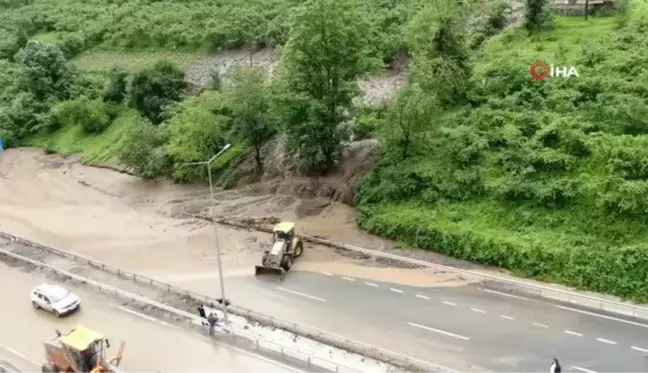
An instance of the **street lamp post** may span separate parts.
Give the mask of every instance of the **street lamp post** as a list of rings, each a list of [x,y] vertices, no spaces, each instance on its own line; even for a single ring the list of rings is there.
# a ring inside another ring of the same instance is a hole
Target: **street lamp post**
[[[231,144],[226,144],[219,152],[210,159],[206,161],[186,163],[182,166],[199,165],[206,165],[208,174],[211,203],[211,214],[213,229],[216,252],[217,252],[217,259],[221,291],[222,308],[224,316],[224,320],[225,324],[228,324],[228,313],[226,307],[227,307],[225,295],[220,246],[218,236],[218,230],[215,215],[215,201],[213,189],[211,170],[211,163],[224,152],[230,148]]]

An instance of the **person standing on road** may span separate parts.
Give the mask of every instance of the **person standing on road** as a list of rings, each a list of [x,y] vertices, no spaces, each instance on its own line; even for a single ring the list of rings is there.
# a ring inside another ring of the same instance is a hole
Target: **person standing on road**
[[[550,368],[550,373],[561,373],[561,368],[560,364],[556,358],[553,358],[553,361]]]
[[[217,316],[212,312],[211,312],[208,317],[209,327],[209,333],[210,335],[214,335],[215,329],[216,323],[217,325],[218,320]]]

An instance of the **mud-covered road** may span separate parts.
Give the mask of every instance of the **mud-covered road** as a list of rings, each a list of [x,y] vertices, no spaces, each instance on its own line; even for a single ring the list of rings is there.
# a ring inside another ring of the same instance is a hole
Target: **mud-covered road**
[[[119,304],[112,299],[76,288],[72,289],[82,298],[82,308],[77,312],[66,317],[58,318],[46,312],[33,309],[28,298],[31,288],[46,280],[38,274],[28,274],[0,263],[0,281],[3,291],[2,314],[0,318],[0,356],[24,371],[39,371],[44,352],[42,342],[55,336],[55,329],[66,332],[78,325],[83,325],[104,334],[112,342],[108,356],[116,354],[122,340],[127,342],[121,366],[125,371],[203,372],[207,371],[222,372],[300,372],[295,369],[212,340],[199,334],[188,332],[177,326]]]

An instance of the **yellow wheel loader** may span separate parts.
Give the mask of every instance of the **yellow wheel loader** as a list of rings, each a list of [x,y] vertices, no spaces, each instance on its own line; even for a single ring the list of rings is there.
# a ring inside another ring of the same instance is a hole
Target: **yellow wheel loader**
[[[105,349],[110,347],[108,340],[102,335],[84,326],[78,326],[65,335],[56,330],[56,336],[44,342],[45,354],[47,362],[41,366],[42,373],[67,372],[114,373],[121,372],[119,365],[121,361],[123,352],[126,342],[122,342],[117,356],[108,360],[105,354]]]
[[[295,236],[295,224],[292,222],[281,222],[273,228],[273,242],[270,250],[265,250],[262,259],[262,264],[255,266],[255,275],[268,274],[282,275],[289,271],[295,259],[299,257],[303,254],[303,243],[299,238]]]

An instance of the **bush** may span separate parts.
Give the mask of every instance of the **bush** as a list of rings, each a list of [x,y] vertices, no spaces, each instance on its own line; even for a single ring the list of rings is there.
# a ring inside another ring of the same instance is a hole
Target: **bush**
[[[56,105],[52,109],[52,114],[58,125],[55,127],[58,128],[65,126],[73,126],[77,125],[81,126],[84,132],[88,134],[97,134],[102,132],[111,124],[111,119],[108,113],[106,105],[100,99],[91,100],[84,96],[82,96],[74,100],[66,101]]]
[[[160,124],[165,118],[165,113],[172,104],[180,100],[184,92],[185,85],[184,80],[184,72],[181,71],[170,62],[160,61],[150,68],[139,72],[134,75],[130,88],[131,100],[132,106],[139,110],[144,116],[154,124]]]
[[[119,146],[118,158],[120,162],[134,170],[137,175],[145,179],[153,179],[166,173],[169,171],[169,161],[164,150],[163,146],[165,139],[163,131],[145,120],[138,120],[129,127],[122,139]]]

